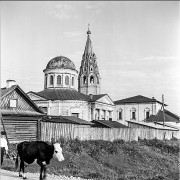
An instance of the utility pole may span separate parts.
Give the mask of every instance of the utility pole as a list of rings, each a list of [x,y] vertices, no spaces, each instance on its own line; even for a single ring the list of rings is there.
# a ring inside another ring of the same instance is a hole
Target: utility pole
[[[164,106],[164,95],[162,95],[162,100],[163,112],[163,126],[165,126],[165,119]]]

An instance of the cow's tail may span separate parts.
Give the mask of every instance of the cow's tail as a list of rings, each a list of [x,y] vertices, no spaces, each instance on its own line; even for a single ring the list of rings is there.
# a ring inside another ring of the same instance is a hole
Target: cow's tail
[[[17,154],[15,162],[15,171],[17,171],[19,165],[18,161],[18,157],[19,155],[17,151]]]

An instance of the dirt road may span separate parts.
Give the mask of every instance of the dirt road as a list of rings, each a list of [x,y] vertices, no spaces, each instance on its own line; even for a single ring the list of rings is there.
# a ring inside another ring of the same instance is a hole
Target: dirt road
[[[0,179],[3,180],[20,180],[23,178],[19,178],[18,173],[19,172],[13,172],[1,169],[0,170]],[[47,175],[47,180],[84,180],[78,177],[78,178],[73,177],[59,176],[51,175]],[[26,178],[27,176],[28,180],[39,180],[39,175],[38,173],[32,174],[34,173],[27,173]]]

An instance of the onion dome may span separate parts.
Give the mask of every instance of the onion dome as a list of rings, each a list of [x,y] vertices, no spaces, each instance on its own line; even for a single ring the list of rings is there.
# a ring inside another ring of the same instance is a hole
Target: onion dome
[[[58,56],[54,58],[49,61],[46,67],[46,69],[58,69],[62,68],[63,69],[67,69],[76,70],[76,68],[74,64],[71,60],[66,57],[62,56]]]

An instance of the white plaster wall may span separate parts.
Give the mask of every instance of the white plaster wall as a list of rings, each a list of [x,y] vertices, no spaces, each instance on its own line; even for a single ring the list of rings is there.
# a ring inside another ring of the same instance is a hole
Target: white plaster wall
[[[120,105],[116,105],[116,107],[114,113],[114,120],[125,122],[127,120],[132,120],[131,117],[131,109],[133,109],[133,107],[136,111],[136,121],[143,121],[145,118],[145,109],[149,109],[150,115],[156,115],[159,109],[161,109],[161,104],[160,104],[156,102],[154,103],[135,103]],[[119,120],[118,118],[118,114],[120,107],[122,110],[122,120]]]
[[[57,115],[67,116],[71,116],[73,112],[74,113],[79,113],[79,118],[82,118],[84,120],[91,121],[91,117],[90,112],[91,114],[89,103],[85,101],[72,101],[74,100],[61,101],[57,100],[59,101],[44,102],[36,101],[34,102],[38,105],[36,106],[46,107],[48,108],[48,112],[47,115],[52,115],[59,116]]]

